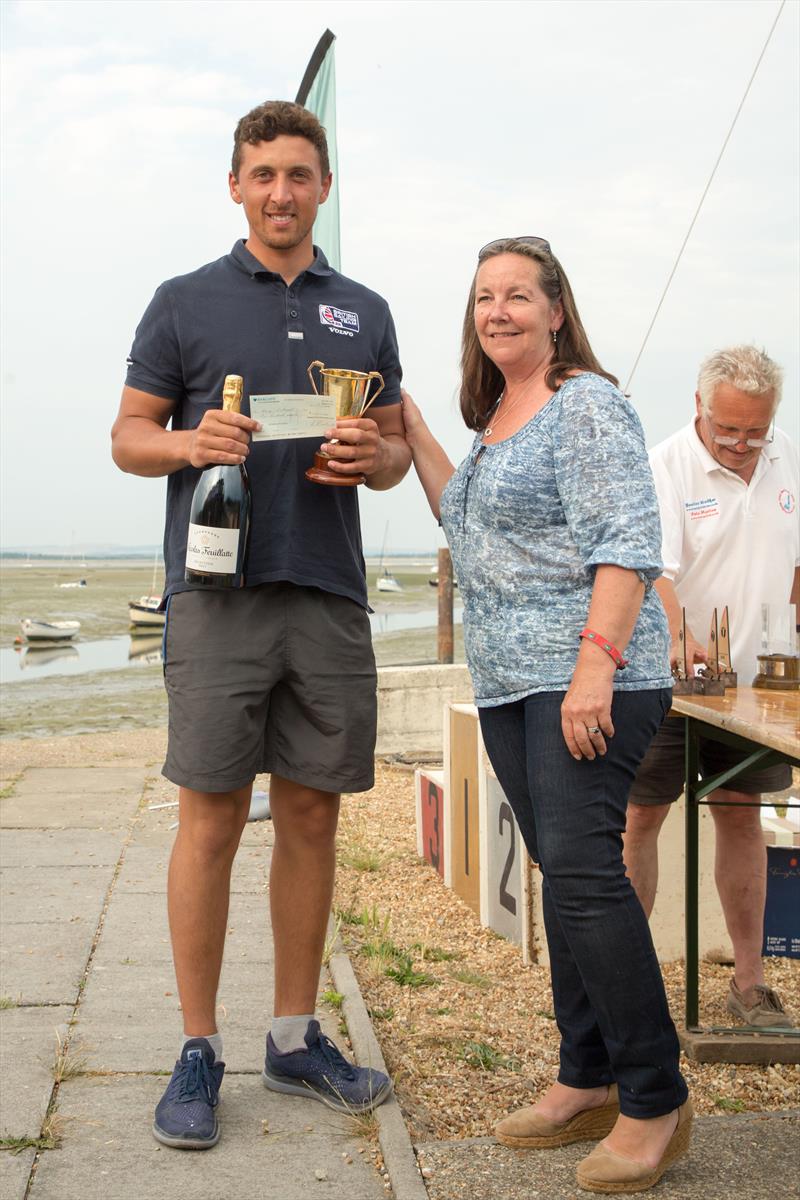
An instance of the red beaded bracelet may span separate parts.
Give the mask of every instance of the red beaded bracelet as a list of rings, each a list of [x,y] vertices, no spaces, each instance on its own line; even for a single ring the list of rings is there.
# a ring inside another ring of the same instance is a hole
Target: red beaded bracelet
[[[619,650],[602,635],[587,627],[582,630],[579,634],[579,639],[585,639],[593,642],[606,652],[613,660],[617,669],[624,669],[628,664],[628,660],[625,660]]]

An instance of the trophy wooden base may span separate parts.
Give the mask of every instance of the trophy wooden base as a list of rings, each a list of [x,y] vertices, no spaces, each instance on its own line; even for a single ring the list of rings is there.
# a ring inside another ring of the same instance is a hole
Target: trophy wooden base
[[[800,656],[783,654],[757,655],[759,671],[752,684],[754,688],[773,690],[800,690]]]
[[[355,475],[342,475],[331,471],[328,466],[330,459],[321,453],[315,453],[313,466],[305,471],[305,477],[313,482],[329,486],[350,487],[357,486],[366,482],[366,478],[363,474]]]

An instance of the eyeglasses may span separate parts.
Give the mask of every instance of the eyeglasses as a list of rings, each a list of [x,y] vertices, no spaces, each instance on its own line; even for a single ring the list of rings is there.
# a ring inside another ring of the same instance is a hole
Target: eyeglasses
[[[714,423],[710,415],[706,413],[705,415],[711,429],[712,439],[717,446],[735,447],[743,442],[748,448],[763,448],[771,444],[774,440],[774,417],[768,429],[769,436],[765,438],[751,438],[716,434]],[[747,430],[735,430],[737,434],[750,432]]]
[[[539,249],[543,250],[552,256],[552,252],[550,244],[546,239],[535,236],[520,236],[506,238],[496,239],[488,243],[481,248],[478,254],[479,261],[486,254],[500,247],[503,247],[508,241],[512,241],[532,246]]]

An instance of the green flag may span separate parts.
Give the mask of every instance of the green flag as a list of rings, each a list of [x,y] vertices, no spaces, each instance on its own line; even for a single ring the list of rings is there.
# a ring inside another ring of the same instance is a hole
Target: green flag
[[[313,232],[314,243],[321,248],[332,267],[341,270],[339,214],[338,163],[336,136],[336,92],[334,48],[335,36],[330,30],[326,30],[319,42],[310,60],[295,101],[315,114],[326,131],[331,171],[333,175],[332,186],[327,200],[319,209]]]

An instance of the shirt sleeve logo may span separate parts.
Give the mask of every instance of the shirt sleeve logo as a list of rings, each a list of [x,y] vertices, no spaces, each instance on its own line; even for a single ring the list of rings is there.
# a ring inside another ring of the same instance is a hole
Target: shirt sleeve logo
[[[779,492],[778,501],[783,512],[790,514],[794,512],[796,505],[795,496],[787,489],[783,489]]]
[[[341,309],[328,305],[319,305],[320,322],[332,331],[345,336],[352,336],[360,331],[359,317],[357,313]]]

